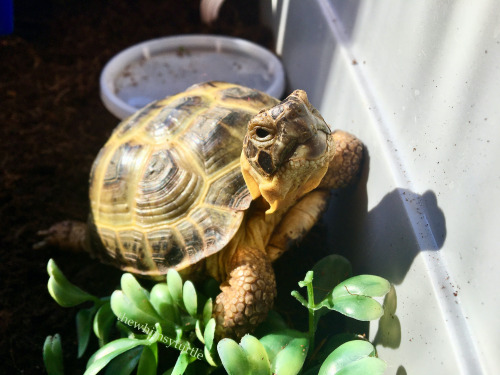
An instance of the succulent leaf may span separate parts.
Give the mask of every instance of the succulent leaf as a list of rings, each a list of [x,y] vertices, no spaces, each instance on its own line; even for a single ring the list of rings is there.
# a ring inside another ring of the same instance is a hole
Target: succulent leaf
[[[260,341],[265,348],[269,357],[273,374],[282,375],[289,375],[298,374],[301,370],[308,352],[309,342],[307,335],[301,332],[290,329],[286,329],[278,332],[267,335],[260,339]]]
[[[183,300],[186,310],[192,317],[196,317],[197,315],[197,294],[194,286],[192,282],[188,280],[184,283],[183,290]]]
[[[152,305],[163,319],[166,319],[180,324],[180,319],[178,310],[171,295],[169,291],[168,285],[165,283],[157,283],[152,289],[150,293],[150,301]]]
[[[211,318],[212,317],[213,307],[213,302],[212,298],[209,298],[205,303],[202,314],[203,316],[203,324],[206,326]]]
[[[345,315],[361,321],[371,321],[379,318],[385,313],[380,303],[370,297],[359,295],[349,295],[347,296],[341,297],[334,300],[333,310],[337,311]]]
[[[78,312],[76,316],[77,337],[78,347],[78,351],[77,358],[81,358],[85,351],[88,345],[92,324],[92,320],[97,309],[94,305],[92,308],[87,309],[83,309]]]
[[[235,342],[235,341],[231,339],[225,338],[218,342],[217,349],[220,358],[225,369],[229,375],[247,375],[251,374],[250,368],[246,354],[242,347]]]
[[[332,297],[334,300],[338,298],[350,295],[359,295],[371,297],[381,297],[388,293],[390,289],[390,283],[385,279],[381,277],[373,275],[359,275],[350,278],[342,282],[335,287],[332,292]]]
[[[214,340],[216,323],[214,318],[211,318],[205,328],[204,335],[204,339],[206,347],[211,351],[213,346]]]
[[[352,276],[352,267],[349,261],[345,258],[339,255],[332,254],[323,258],[313,266],[314,276],[315,298],[315,304],[323,300],[330,292],[337,285],[348,278]]]
[[[47,270],[50,277],[48,283],[48,289],[51,296],[57,303],[63,307],[72,307],[87,301],[94,301],[98,298],[86,292],[69,282],[57,266],[54,260],[50,259],[47,265]]]
[[[110,331],[117,317],[114,315],[109,302],[104,303],[98,310],[94,318],[93,325],[94,334],[104,343],[108,341]]]
[[[157,375],[157,358],[151,347],[145,346],[140,357],[138,366],[137,375]]]
[[[146,340],[141,340],[126,338],[122,338],[113,341],[105,345],[92,355],[87,364],[87,368],[84,375],[95,375],[100,371],[110,362],[121,354],[126,352],[138,346],[143,345],[147,345],[150,343]]]
[[[360,340],[353,340],[343,344],[333,351],[326,359],[323,363],[319,371],[319,375],[330,375],[334,374],[343,375],[371,374],[376,375],[381,375],[385,371],[386,365],[384,361],[374,357],[375,353],[375,350],[372,344],[366,341]]]
[[[180,307],[184,308],[183,303],[183,284],[182,279],[178,272],[174,269],[170,269],[167,274],[167,284],[171,295],[175,303]]]
[[[246,353],[247,359],[249,363],[251,374],[260,375],[270,375],[271,371],[270,362],[266,351],[264,347],[256,337],[249,335],[245,335],[241,340],[240,345]]]
[[[43,346],[43,357],[44,363],[46,370],[49,375],[64,375],[63,364],[63,359],[61,343],[60,335],[58,333],[53,336],[47,336]]]
[[[128,325],[133,327],[139,329],[141,324],[146,324],[153,326],[159,320],[154,316],[152,316],[146,312],[142,310],[134,303],[130,299],[123,291],[119,290],[115,290],[111,296],[110,304],[113,312],[118,318],[121,321]]]
[[[216,367],[219,366],[214,358],[211,353],[205,345],[204,350],[204,352],[206,361],[210,364],[210,366]]]
[[[186,352],[182,352],[179,356],[174,367],[172,372],[171,375],[183,375],[188,365],[196,359],[197,358],[189,356]]]
[[[149,300],[149,292],[141,286],[134,276],[130,273],[126,273],[122,275],[121,282],[121,287],[123,292],[129,299],[132,302],[141,310],[149,315],[155,317],[158,321],[160,318],[157,312],[154,308]]]
[[[205,342],[201,327],[201,324],[199,320],[196,320],[195,331],[197,337],[199,341],[203,343],[204,344]]]
[[[109,362],[105,369],[104,375],[130,375],[134,370],[136,368],[144,348],[147,348],[143,346],[138,346],[119,355]]]

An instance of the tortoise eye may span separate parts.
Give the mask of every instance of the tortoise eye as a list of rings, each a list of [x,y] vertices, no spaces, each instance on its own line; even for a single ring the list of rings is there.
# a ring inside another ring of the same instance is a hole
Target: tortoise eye
[[[271,139],[273,135],[270,131],[270,130],[263,127],[257,127],[255,130],[255,135],[258,141],[266,141]]]

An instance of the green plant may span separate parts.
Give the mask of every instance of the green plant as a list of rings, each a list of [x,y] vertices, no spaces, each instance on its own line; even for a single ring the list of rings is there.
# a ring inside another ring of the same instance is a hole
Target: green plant
[[[308,353],[314,353],[315,343],[315,334],[319,318],[330,310],[334,310],[354,319],[364,321],[376,320],[383,315],[383,307],[372,297],[382,297],[389,291],[390,285],[388,281],[378,276],[364,275],[346,278],[351,274],[351,265],[345,258],[335,255],[322,258],[306,275],[305,279],[299,282],[299,287],[307,287],[307,300],[297,290],[291,293],[300,303],[308,309],[309,331],[305,333],[286,328],[267,334],[259,340],[249,340],[250,335],[245,336],[238,346],[232,339],[224,339],[219,342],[218,349],[222,363],[229,374],[281,374],[292,375],[301,372],[308,375],[317,374],[328,375],[382,374],[386,367],[386,363],[377,358],[374,346],[357,335],[342,334],[331,337],[317,353],[308,357]]]
[[[189,280],[184,282],[176,270],[169,271],[164,282],[158,283],[149,291],[142,287],[132,275],[127,273],[121,277],[121,290],[117,290],[108,298],[98,298],[85,292],[68,281],[51,259],[48,264],[49,281],[48,288],[51,295],[61,306],[68,307],[91,302],[94,306],[78,311],[77,316],[78,357],[82,356],[87,348],[92,327],[100,348],[89,358],[85,375],[96,374],[102,370],[107,374],[130,374],[137,367],[137,374],[157,374],[160,369],[160,358],[178,356],[163,368],[170,368],[161,374],[199,374],[222,373],[222,368],[230,374],[343,374],[382,374],[386,367],[385,362],[377,358],[374,346],[359,335],[345,333],[331,337],[315,350],[315,334],[319,318],[331,309],[358,320],[373,320],[381,317],[384,309],[373,297],[383,297],[389,290],[390,284],[380,277],[368,275],[351,277],[351,266],[345,258],[332,254],[318,262],[298,285],[307,289],[307,299],[295,290],[291,294],[308,310],[309,330],[305,333],[289,328],[276,312],[271,311],[268,318],[258,330],[260,338],[249,335],[244,336],[239,344],[232,339],[223,339],[216,344],[214,337],[215,321],[212,317],[212,299],[205,296],[216,296],[218,288],[213,279],[202,286],[204,293],[200,293]],[[60,336],[48,337],[44,346],[44,361],[49,374],[63,374]]]

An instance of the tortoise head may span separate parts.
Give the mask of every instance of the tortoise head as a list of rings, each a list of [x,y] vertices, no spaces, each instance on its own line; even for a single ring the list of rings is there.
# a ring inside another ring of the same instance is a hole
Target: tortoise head
[[[262,195],[270,205],[269,213],[291,205],[301,196],[317,187],[327,170],[329,162],[333,155],[334,147],[330,129],[316,109],[310,104],[304,91],[296,90],[281,103],[269,109],[261,111],[249,123],[243,146],[241,161],[243,175],[251,194],[254,199]]]

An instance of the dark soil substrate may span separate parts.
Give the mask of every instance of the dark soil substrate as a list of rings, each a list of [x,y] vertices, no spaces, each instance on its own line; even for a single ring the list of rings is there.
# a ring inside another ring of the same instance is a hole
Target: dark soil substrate
[[[119,284],[120,272],[91,260],[84,254],[70,254],[52,249],[34,251],[31,246],[37,241],[36,232],[66,218],[85,220],[88,211],[87,186],[89,170],[95,156],[118,121],[104,108],[99,98],[98,77],[103,66],[112,56],[128,46],[151,38],[186,33],[213,33],[239,36],[269,47],[272,39],[270,31],[257,24],[257,9],[253,9],[250,1],[227,1],[220,20],[212,27],[202,25],[199,19],[199,0],[143,0],[139,1],[99,0],[28,0],[15,3],[15,31],[13,35],[0,37],[0,218],[1,222],[0,285],[0,373],[43,374],[42,345],[47,335],[61,333],[67,374],[81,374],[87,360],[76,360],[75,309],[60,308],[47,293],[46,263],[52,257],[71,281],[98,296],[109,295]],[[306,315],[289,296],[289,291],[318,257],[294,252],[278,263],[278,282],[285,288],[276,306],[289,320],[295,313]],[[314,248],[324,237],[324,228],[319,227],[307,238]],[[289,267],[290,261],[300,257],[300,267]]]

